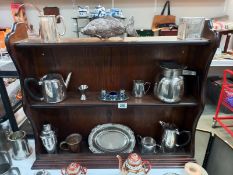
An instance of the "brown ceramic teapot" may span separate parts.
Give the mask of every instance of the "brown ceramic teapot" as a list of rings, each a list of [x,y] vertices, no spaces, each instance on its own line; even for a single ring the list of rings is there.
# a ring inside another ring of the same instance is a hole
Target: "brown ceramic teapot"
[[[79,163],[74,163],[74,162],[70,164],[69,165],[67,168],[63,168],[61,171],[62,175],[86,175],[87,171],[87,168],[86,167],[82,167]]]
[[[118,155],[117,156],[117,157],[119,161],[119,168],[121,172],[122,175],[126,175],[130,173],[131,174],[137,174],[146,175],[151,170],[151,166],[150,162],[145,160],[143,161],[139,155],[135,153],[131,153],[125,161],[123,164],[122,158]],[[147,168],[146,166],[147,164]]]

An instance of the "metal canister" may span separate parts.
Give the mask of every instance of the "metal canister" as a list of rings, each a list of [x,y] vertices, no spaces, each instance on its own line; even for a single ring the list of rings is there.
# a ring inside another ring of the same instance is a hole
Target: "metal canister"
[[[43,127],[43,129],[40,136],[41,139],[44,147],[49,154],[52,154],[57,152],[57,138],[55,133],[56,132],[51,129],[51,125],[49,124],[44,124]]]

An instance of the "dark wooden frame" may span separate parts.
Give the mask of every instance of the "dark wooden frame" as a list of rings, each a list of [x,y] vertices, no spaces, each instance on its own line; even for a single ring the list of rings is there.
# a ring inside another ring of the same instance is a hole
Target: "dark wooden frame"
[[[64,77],[72,70],[72,75],[70,85],[68,89],[68,98],[63,102],[56,104],[49,104],[33,101],[25,91],[23,93],[23,103],[24,109],[32,124],[35,136],[36,152],[36,160],[32,168],[60,168],[68,164],[73,161],[77,161],[89,168],[117,168],[118,162],[114,154],[94,154],[89,151],[87,143],[88,135],[93,127],[99,124],[108,123],[120,123],[128,126],[137,134],[154,137],[159,143],[162,135],[162,129],[158,122],[160,120],[171,123],[175,123],[180,130],[189,130],[193,133],[190,144],[174,153],[165,154],[161,153],[153,155],[142,155],[143,159],[148,159],[154,167],[182,167],[187,161],[194,161],[194,135],[196,126],[205,104],[205,86],[208,70],[218,44],[219,39],[217,34],[209,30],[207,22],[203,34],[204,40],[178,40],[174,37],[158,37],[118,39],[100,40],[95,38],[81,39],[64,39],[57,43],[42,43],[38,40],[19,40],[27,37],[21,37],[17,29],[23,28],[23,24],[16,25],[6,43],[19,72],[22,88],[24,90],[23,84],[25,77],[34,77],[39,78],[48,73],[53,72],[61,73]],[[129,95],[132,88],[132,81],[135,79],[142,79],[154,83],[160,71],[159,66],[159,61],[172,60],[187,66],[189,69],[197,71],[198,76],[194,77],[189,76],[185,77],[185,97],[180,103],[172,104],[166,104],[161,102],[153,96],[152,87],[148,95],[141,99],[136,99],[130,96],[127,109],[117,109],[117,103],[107,103],[97,100],[100,89],[113,90],[126,89]],[[52,155],[46,154],[39,137],[44,122],[49,122],[57,129],[58,141],[64,140],[67,135],[76,132],[80,133],[83,137],[82,152],[77,154],[60,153]],[[81,84],[86,84],[89,86],[88,95],[88,100],[84,102],[80,102],[77,87]],[[137,145],[134,151],[138,152]],[[128,155],[122,154],[123,158]],[[33,85],[30,89],[35,89]]]

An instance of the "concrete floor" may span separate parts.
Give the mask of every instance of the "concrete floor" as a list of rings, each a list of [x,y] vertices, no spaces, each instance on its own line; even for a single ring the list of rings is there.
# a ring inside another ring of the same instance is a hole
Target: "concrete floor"
[[[205,131],[207,131],[211,133],[212,135],[215,134],[225,141],[228,144],[233,148],[233,137],[229,134],[221,127],[212,128],[213,119],[214,113],[215,115],[216,106],[212,104],[208,103],[207,104],[203,112],[203,113],[200,118],[197,126],[197,130]],[[202,165],[204,159],[205,153],[207,146],[210,134],[203,132],[199,132],[197,131],[196,133],[195,152],[195,157],[198,163]],[[233,121],[231,120],[229,120],[225,122],[232,125],[233,125]],[[225,114],[221,112],[220,112],[220,116],[222,115],[227,116],[231,114]],[[219,126],[218,124],[215,126]],[[231,129],[233,130],[233,126]]]

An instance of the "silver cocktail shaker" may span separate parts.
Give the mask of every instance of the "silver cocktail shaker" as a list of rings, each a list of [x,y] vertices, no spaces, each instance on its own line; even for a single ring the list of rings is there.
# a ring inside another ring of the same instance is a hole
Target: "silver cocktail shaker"
[[[43,145],[48,153],[51,154],[56,153],[57,149],[57,138],[55,132],[51,129],[51,125],[49,124],[45,124],[44,126],[43,124],[43,129],[41,133],[40,137],[42,141]]]

